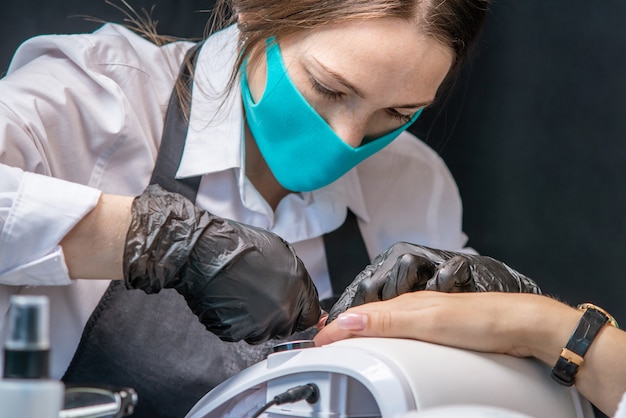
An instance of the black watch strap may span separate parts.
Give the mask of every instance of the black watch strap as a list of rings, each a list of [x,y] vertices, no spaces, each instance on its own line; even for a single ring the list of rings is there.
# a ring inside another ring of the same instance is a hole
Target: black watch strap
[[[554,380],[563,385],[568,386],[572,386],[575,380],[575,376],[584,359],[587,350],[602,328],[606,323],[612,320],[611,316],[601,309],[589,304],[584,304],[578,307],[585,310],[576,328],[572,334],[567,344],[563,349],[552,370],[551,374]],[[610,323],[613,325],[614,320]]]

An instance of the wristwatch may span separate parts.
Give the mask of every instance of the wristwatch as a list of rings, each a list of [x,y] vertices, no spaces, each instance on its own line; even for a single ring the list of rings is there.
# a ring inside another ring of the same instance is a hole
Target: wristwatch
[[[551,376],[554,380],[563,385],[568,386],[572,386],[575,380],[575,376],[579,368],[584,361],[584,357],[589,347],[602,328],[608,323],[612,326],[618,328],[617,321],[607,312],[603,309],[591,303],[584,303],[577,306],[578,309],[584,312],[577,326],[571,336],[567,344],[563,349],[552,370]]]

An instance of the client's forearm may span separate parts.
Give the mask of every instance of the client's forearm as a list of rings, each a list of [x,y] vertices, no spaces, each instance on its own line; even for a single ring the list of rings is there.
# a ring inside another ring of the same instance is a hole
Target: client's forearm
[[[605,326],[590,347],[585,359],[576,376],[576,388],[602,411],[609,416],[613,416],[621,398],[626,391],[626,332],[613,327]]]
[[[626,391],[626,332],[607,325],[600,332],[590,346],[576,375],[575,386],[578,391],[609,416],[613,415],[622,396]],[[561,351],[568,341],[583,312],[547,298],[536,300],[545,302],[536,305],[536,309],[542,311],[542,321],[528,322],[526,332],[527,344],[532,345],[532,354],[550,366],[554,365]]]

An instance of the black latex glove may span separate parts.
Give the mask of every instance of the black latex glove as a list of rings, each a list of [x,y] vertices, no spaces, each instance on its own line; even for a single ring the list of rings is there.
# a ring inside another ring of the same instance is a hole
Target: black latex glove
[[[167,192],[157,185],[151,185],[132,204],[132,221],[127,235],[123,262],[126,288],[142,289],[147,293],[157,293],[163,288],[175,288],[186,300],[188,305],[204,326],[224,341],[245,341],[255,345],[271,338],[286,338],[295,332],[304,330],[317,323],[321,314],[317,291],[303,264],[289,244],[271,232],[218,217],[199,209],[189,200],[179,194]]]
[[[490,291],[505,292],[542,293],[535,282],[509,267],[505,264],[488,256],[474,255],[434,249],[404,242],[400,242],[391,246],[376,258],[371,265],[367,266],[344,291],[329,313],[328,323],[350,307],[376,301],[387,300],[404,293],[421,290],[433,290],[451,293],[458,292],[485,292]]]

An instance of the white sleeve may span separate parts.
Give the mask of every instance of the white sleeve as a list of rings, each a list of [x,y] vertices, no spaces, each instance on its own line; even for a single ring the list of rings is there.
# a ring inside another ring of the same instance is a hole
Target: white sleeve
[[[106,190],[106,180],[101,173],[108,168],[108,175],[116,175],[120,170],[111,170],[111,164],[126,168],[128,163],[134,162],[139,173],[151,170],[146,164],[137,162],[137,154],[146,155],[156,151],[162,128],[164,115],[174,78],[170,69],[173,54],[116,26],[108,25],[94,34],[62,35],[49,35],[32,38],[23,43],[16,52],[6,75],[0,83],[0,162],[5,164]]]
[[[71,283],[59,242],[96,204],[101,192],[89,187],[42,175],[25,172],[18,168],[0,164],[0,255],[0,283],[11,285],[59,285]]]
[[[6,75],[0,82],[0,284],[15,285],[66,284],[70,281],[59,241],[96,205],[101,192],[125,195],[135,195],[144,188],[154,163],[154,156],[162,127],[164,112],[174,79],[172,71],[176,68],[188,43],[160,48],[119,26],[107,25],[94,34],[40,36],[26,41],[16,52]],[[131,167],[134,171],[132,176],[126,169]]]
[[[618,406],[617,410],[613,418],[626,418],[626,393],[624,393],[624,394],[621,401]]]

